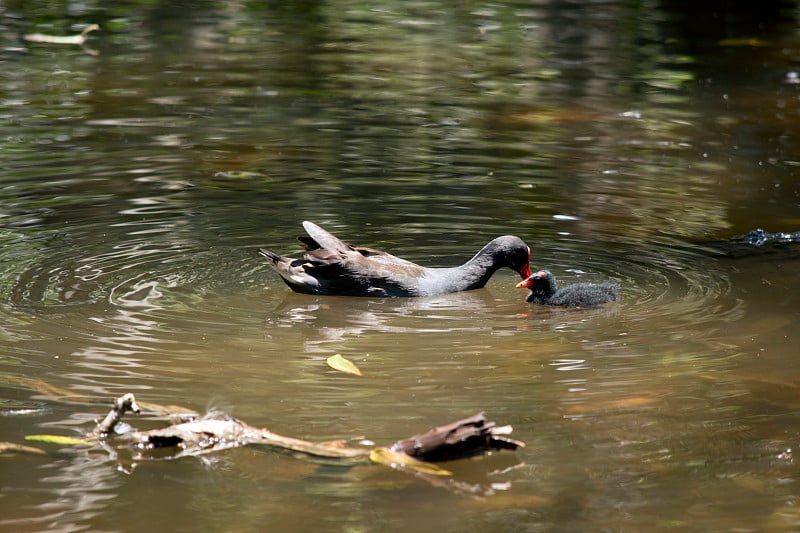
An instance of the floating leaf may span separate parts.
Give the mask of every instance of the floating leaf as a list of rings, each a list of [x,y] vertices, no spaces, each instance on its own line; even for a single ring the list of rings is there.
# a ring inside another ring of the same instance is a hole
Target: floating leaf
[[[658,403],[658,398],[638,396],[623,398],[616,398],[611,400],[601,401],[595,401],[591,404],[576,404],[568,407],[564,410],[567,415],[587,414],[608,411],[648,408]]]
[[[362,376],[360,369],[353,363],[340,354],[337,354],[326,359],[326,363],[332,368],[341,372],[355,375]]]
[[[369,457],[372,462],[396,468],[400,467],[405,468],[426,474],[441,476],[452,476],[452,472],[442,468],[432,463],[420,461],[404,453],[396,452],[384,447],[380,447],[372,450]]]
[[[44,395],[52,397],[65,397],[74,398],[80,396],[80,395],[73,391],[66,389],[57,387],[41,380],[18,376],[7,376],[3,375],[3,380],[9,382],[19,384],[37,391]]]
[[[23,453],[35,455],[43,455],[46,453],[41,449],[23,445],[10,442],[0,442],[0,454],[11,453]]]
[[[67,445],[92,445],[92,443],[88,441],[80,439],[65,436],[53,435],[48,435],[27,435],[24,440],[42,442],[54,444]]]
[[[768,46],[772,43],[756,38],[750,38],[744,37],[742,38],[730,38],[721,40],[717,43],[721,46],[736,47],[757,47]]]

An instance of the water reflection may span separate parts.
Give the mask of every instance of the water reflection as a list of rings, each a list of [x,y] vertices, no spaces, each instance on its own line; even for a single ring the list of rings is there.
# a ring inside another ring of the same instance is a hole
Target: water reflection
[[[267,327],[291,328],[302,335],[307,351],[311,352],[331,350],[324,345],[331,343],[338,343],[368,332],[422,333],[476,331],[490,327],[475,324],[476,315],[488,320],[497,313],[499,302],[484,291],[449,294],[437,297],[380,299],[336,297],[318,297],[288,293],[280,304],[267,318]]]
[[[772,231],[797,231],[796,11],[778,2],[748,6],[683,3],[530,4],[336,3],[202,3],[189,10],[179,4],[71,5],[68,22],[58,4],[18,2],[0,24],[3,58],[0,139],[4,164],[0,193],[1,395],[0,440],[20,441],[26,433],[70,433],[91,426],[97,404],[132,388],[195,408],[223,404],[244,418],[298,436],[327,439],[361,435],[385,443],[458,414],[484,409],[513,425],[528,447],[517,456],[527,464],[496,476],[472,461],[456,466],[481,485],[511,484],[487,500],[473,501],[385,471],[318,469],[269,452],[235,451],[210,468],[192,461],[151,464],[126,477],[104,456],[57,449],[45,458],[5,458],[4,528],[55,531],[140,529],[158,521],[167,527],[192,529],[248,529],[344,529],[507,530],[791,530],[798,522],[793,454],[797,439],[796,322],[800,281],[795,247],[721,252],[711,244],[759,227]],[[618,302],[598,309],[573,311],[530,306],[510,276],[498,276],[483,291],[419,300],[320,298],[291,294],[254,253],[261,246],[289,249],[302,219],[334,224],[356,240],[425,264],[457,264],[495,235],[517,234],[534,246],[533,266],[552,270],[563,282],[615,280],[624,286]],[[30,46],[22,53],[17,33],[49,32],[96,15],[109,23],[90,39],[97,58],[71,48]],[[324,364],[324,356],[337,351],[358,361],[365,377],[341,376]]]
[[[37,467],[42,471],[41,484],[37,484],[38,492],[47,491],[35,500],[36,512],[34,516],[19,509],[5,514],[0,521],[4,526],[14,530],[23,531],[33,528],[61,533],[70,533],[85,529],[85,524],[105,511],[110,501],[114,499],[121,483],[113,464],[105,454],[87,454],[80,451],[66,451],[61,458],[52,458]]]

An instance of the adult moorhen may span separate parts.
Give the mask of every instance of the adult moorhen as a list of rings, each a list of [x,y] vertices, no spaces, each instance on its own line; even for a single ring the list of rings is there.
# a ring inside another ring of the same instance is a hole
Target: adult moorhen
[[[309,294],[387,297],[421,297],[482,288],[497,269],[507,267],[518,272],[524,280],[532,274],[529,266],[530,248],[517,236],[501,236],[488,243],[471,259],[461,266],[448,268],[427,268],[384,252],[368,248],[349,245],[312,222],[304,221],[303,226],[309,235],[297,237],[307,247],[303,259],[295,259],[281,256],[265,249],[259,251],[293,291]]]
[[[597,305],[616,300],[619,284],[609,282],[599,283],[578,283],[558,288],[556,279],[550,271],[542,270],[537,272],[517,285],[518,288],[528,288],[531,292],[525,301],[543,305],[571,307],[584,307]]]

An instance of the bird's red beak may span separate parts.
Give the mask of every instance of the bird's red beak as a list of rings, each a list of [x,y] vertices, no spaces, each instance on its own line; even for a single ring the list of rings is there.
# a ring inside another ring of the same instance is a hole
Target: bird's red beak
[[[522,279],[525,280],[531,276],[532,274],[531,270],[529,265],[531,252],[530,247],[528,247],[528,261],[525,265],[519,272]]]
[[[530,288],[532,284],[532,276],[529,276],[529,277],[520,282],[516,285],[516,288]]]

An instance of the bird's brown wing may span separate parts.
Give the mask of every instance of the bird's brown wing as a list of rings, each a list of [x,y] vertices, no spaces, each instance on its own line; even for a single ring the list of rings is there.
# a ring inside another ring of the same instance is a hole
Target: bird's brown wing
[[[297,238],[305,244],[308,250],[314,250],[318,248],[341,252],[352,251],[354,247],[342,241],[338,238],[312,222],[305,220],[302,224],[309,237],[302,236]]]

